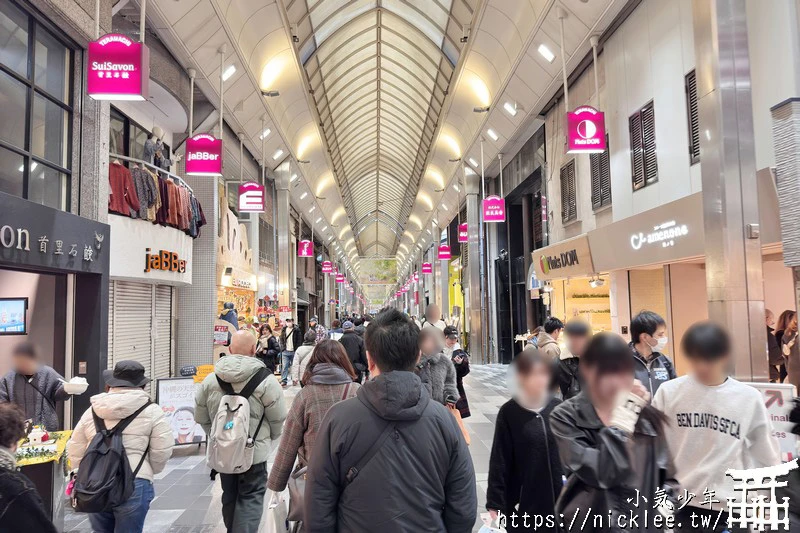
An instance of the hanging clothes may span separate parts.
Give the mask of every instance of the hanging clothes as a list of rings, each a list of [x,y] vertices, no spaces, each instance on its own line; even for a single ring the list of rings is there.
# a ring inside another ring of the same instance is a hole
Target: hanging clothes
[[[169,186],[167,180],[159,176],[158,178],[160,196],[161,200],[161,205],[156,213],[156,222],[164,227],[168,225],[170,205]]]
[[[177,185],[170,180],[166,180],[168,188],[169,204],[167,223],[170,226],[177,228],[179,227],[179,215],[181,208],[180,194]]]
[[[187,188],[179,186],[179,192],[181,203],[181,211],[179,215],[179,229],[188,232],[192,216],[191,211],[191,207],[190,194]]]
[[[109,198],[109,212],[131,217],[131,210],[139,211],[140,207],[140,203],[130,171],[120,163],[114,160],[109,166],[109,185],[110,189]]]
[[[200,202],[193,196],[191,197],[192,215],[192,219],[188,233],[191,237],[196,238],[200,236],[200,228],[206,224],[206,220]]]
[[[140,204],[139,210],[131,210],[131,218],[135,218],[147,219],[148,209],[155,203],[156,191],[152,180],[147,172],[137,166],[133,166],[131,170],[131,174]]]
[[[152,222],[157,222],[157,213],[162,204],[159,178],[152,172],[147,169],[142,169],[147,176],[151,183],[153,198],[153,202],[148,207],[146,215],[146,219]]]

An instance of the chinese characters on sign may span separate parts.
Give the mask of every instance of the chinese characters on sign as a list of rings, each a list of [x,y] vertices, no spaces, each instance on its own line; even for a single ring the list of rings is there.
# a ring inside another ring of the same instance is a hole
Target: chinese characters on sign
[[[222,176],[222,163],[223,145],[222,140],[206,134],[199,134],[186,140],[186,148],[185,171],[187,175],[195,175],[218,176]]]
[[[458,243],[468,243],[469,241],[468,223],[463,223],[458,225]]]
[[[239,185],[239,209],[240,213],[246,212],[249,213],[262,213],[266,211],[265,204],[266,193],[264,185],[254,182],[248,182]]]
[[[505,222],[505,199],[494,195],[486,198],[482,201],[483,218],[484,222],[490,223]]]
[[[601,153],[605,151],[606,145],[604,113],[599,111],[592,107],[588,106],[580,106],[572,112],[567,112],[567,129],[568,153]]]
[[[336,283],[343,283],[345,282],[345,278],[344,275],[340,274],[337,274],[335,279]]]
[[[451,258],[451,250],[449,246],[444,244],[439,246],[438,251],[438,259],[441,260],[450,260]]]
[[[87,94],[95,100],[146,100],[149,95],[148,87],[149,81],[149,49],[142,43],[133,41],[125,35],[119,34],[108,34],[95,41],[88,44],[88,67]]]
[[[297,253],[298,257],[313,257],[314,253],[314,246],[312,241],[306,240],[302,240],[298,242],[297,249]]]
[[[427,262],[422,264],[421,271],[422,269],[422,274],[432,274],[433,272],[432,268],[432,264]]]
[[[0,227],[0,247],[7,249],[14,249],[25,252],[30,252],[31,238],[29,229],[20,228],[14,228],[9,225],[4,225]],[[59,256],[65,255],[65,241],[58,239],[52,241],[52,246],[49,246],[51,239],[46,235],[41,235],[35,240],[39,244],[38,251],[39,254]],[[82,244],[82,258],[84,262],[93,262],[96,254],[95,249],[100,250],[104,238],[104,234],[99,234],[95,232],[95,241],[94,245],[86,244]],[[66,255],[73,258],[78,256],[79,252],[79,245],[75,243],[67,245]]]
[[[331,261],[323,261],[322,264],[322,272],[325,273],[331,273],[333,269]]]

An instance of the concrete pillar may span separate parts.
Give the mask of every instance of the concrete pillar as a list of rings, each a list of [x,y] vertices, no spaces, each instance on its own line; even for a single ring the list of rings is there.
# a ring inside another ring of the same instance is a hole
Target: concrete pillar
[[[275,172],[276,194],[277,200],[275,208],[277,213],[277,231],[278,239],[277,260],[278,298],[279,306],[291,306],[291,270],[290,262],[293,258],[290,248],[290,194],[289,189],[291,168],[290,162],[286,160]]]
[[[481,256],[480,252],[482,231],[480,215],[480,177],[474,173],[465,174],[465,185],[467,220],[469,236],[468,251],[468,266],[467,275],[469,279],[469,307],[466,314],[469,325],[469,350],[473,361],[477,362],[486,363],[484,348],[484,338],[486,331],[482,320],[481,303],[483,299],[482,290],[484,282],[481,278]]]
[[[733,373],[738,379],[767,381],[767,366],[761,243],[759,235],[759,221],[748,39],[745,0],[697,0],[692,2],[699,116],[706,260],[706,276],[710,319],[723,324],[743,342],[736,343]]]

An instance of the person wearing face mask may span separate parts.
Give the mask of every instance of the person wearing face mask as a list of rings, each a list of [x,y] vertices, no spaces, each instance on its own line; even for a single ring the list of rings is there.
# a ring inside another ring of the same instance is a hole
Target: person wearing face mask
[[[630,323],[631,339],[630,346],[635,363],[635,369],[636,377],[652,397],[661,385],[677,376],[673,363],[667,356],[662,353],[668,343],[666,322],[661,316],[654,312],[645,310],[634,316]]]

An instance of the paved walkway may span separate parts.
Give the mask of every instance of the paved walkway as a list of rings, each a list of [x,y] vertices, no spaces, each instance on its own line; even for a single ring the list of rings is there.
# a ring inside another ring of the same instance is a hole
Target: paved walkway
[[[152,503],[145,526],[145,533],[225,533],[221,515],[221,490],[219,482],[211,482],[202,449],[195,446],[177,448],[165,471],[158,475],[154,483],[156,496]],[[502,365],[473,365],[471,373],[464,380],[472,416],[464,421],[471,435],[470,449],[476,473],[479,513],[484,512],[489,460],[496,416],[499,408],[508,398],[505,375],[507,367]],[[67,513],[64,531],[82,533],[92,531],[85,515]],[[286,390],[287,399],[291,400],[300,387]],[[270,467],[277,447],[276,443],[269,460]],[[480,524],[478,520],[476,532]]]

